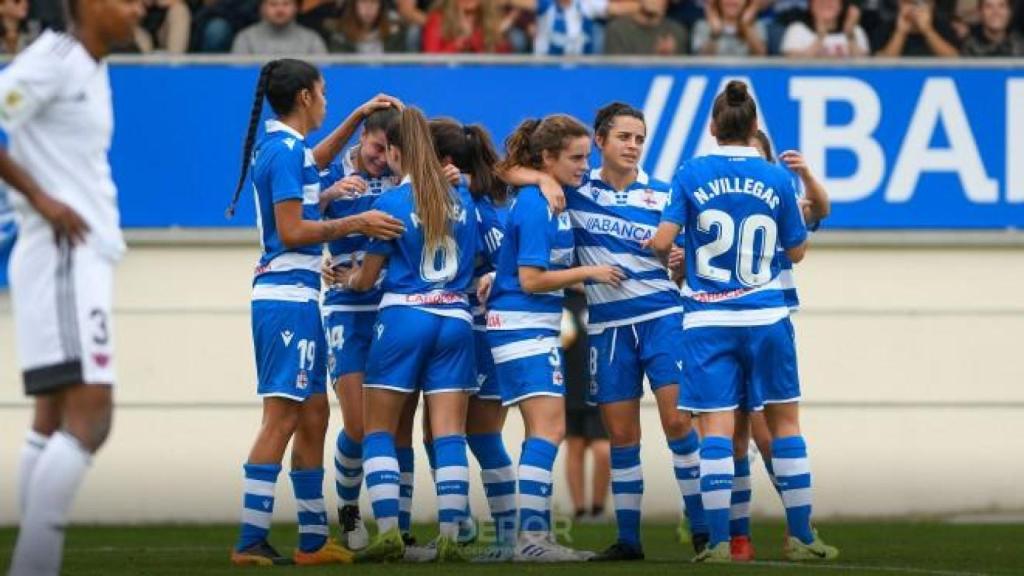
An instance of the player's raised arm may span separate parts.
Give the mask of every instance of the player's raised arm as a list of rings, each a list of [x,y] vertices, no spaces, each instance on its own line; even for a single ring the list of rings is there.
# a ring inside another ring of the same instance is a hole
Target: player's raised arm
[[[318,169],[324,169],[340,154],[344,146],[356,132],[361,122],[375,111],[390,108],[401,109],[403,105],[401,101],[394,97],[386,94],[378,94],[351,112],[342,123],[335,128],[331,133],[314,147],[313,152]]]

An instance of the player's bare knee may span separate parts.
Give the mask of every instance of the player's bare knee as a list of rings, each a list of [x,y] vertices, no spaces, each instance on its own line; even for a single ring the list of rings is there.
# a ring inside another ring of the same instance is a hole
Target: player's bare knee
[[[88,414],[69,417],[65,427],[66,432],[73,436],[85,450],[94,453],[104,444],[109,436],[112,426],[112,410],[107,409]]]

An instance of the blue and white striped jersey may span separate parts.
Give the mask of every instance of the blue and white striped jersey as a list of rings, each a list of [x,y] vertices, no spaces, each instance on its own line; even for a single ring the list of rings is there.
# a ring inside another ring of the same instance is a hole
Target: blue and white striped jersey
[[[685,310],[684,329],[705,326],[749,326],[770,324],[788,316],[789,311],[781,283],[781,264],[777,248],[790,249],[806,241],[807,231],[799,206],[793,180],[787,171],[762,159],[755,148],[726,146],[708,155],[688,161],[678,171],[673,181],[671,197],[661,219],[681,225],[685,230],[686,280],[682,290]]]
[[[314,157],[301,134],[278,120],[269,120],[266,124],[266,132],[254,148],[251,171],[256,209],[256,217],[263,253],[255,272],[253,297],[257,299],[308,300],[309,290],[313,291],[315,300],[319,299],[321,244],[316,244],[290,249],[285,247],[280,238],[274,213],[274,206],[281,202],[297,200],[302,201],[302,219],[307,220],[320,220],[319,198],[320,182]]]
[[[519,282],[518,267],[527,266],[550,270],[567,269],[573,264],[573,236],[571,223],[567,213],[554,215],[537,186],[522,187],[510,208],[504,239],[498,252],[496,277],[488,304],[489,308],[487,320],[488,330],[525,330],[540,329],[556,331],[560,329],[564,294],[562,290],[547,293],[529,294],[523,291]]]
[[[358,214],[370,210],[381,194],[397,185],[390,174],[374,177],[365,172],[358,170],[353,160],[358,152],[358,146],[353,146],[343,153],[339,162],[334,162],[320,173],[321,188],[325,190],[343,178],[353,175],[361,176],[368,185],[367,191],[355,197],[335,199],[327,205],[324,211],[324,217],[328,219],[341,218]],[[326,311],[375,311],[380,301],[382,294],[379,285],[366,293],[347,290],[339,286],[332,286],[325,292],[323,303]],[[361,263],[369,239],[361,234],[353,234],[327,243],[333,266],[348,266]]]
[[[374,207],[402,221],[406,231],[396,239],[385,241],[372,238],[366,246],[366,254],[380,254],[388,257],[385,276],[381,286],[383,293],[379,308],[391,306],[411,306],[435,314],[463,319],[472,323],[466,292],[472,280],[475,260],[477,254],[478,230],[473,199],[467,188],[461,185],[454,188],[452,192],[456,199],[455,210],[450,216],[451,234],[434,250],[428,251],[416,212],[412,183],[407,178],[398,186],[381,195]]]
[[[649,178],[643,171],[639,172],[637,180],[620,192],[600,179],[601,169],[593,169],[581,187],[566,194],[568,212],[573,226],[577,258],[581,265],[615,265],[628,276],[619,287],[588,281],[585,285],[588,307],[588,331],[596,333],[608,327],[627,325],[683,311],[677,287],[669,280],[667,270],[643,243],[652,238],[661,219],[662,211],[669,198],[669,185]]]
[[[476,295],[478,284],[481,277],[496,270],[498,252],[504,236],[505,224],[508,214],[508,209],[504,206],[496,206],[487,196],[476,201],[476,214],[478,226],[478,250],[473,277],[473,281],[467,294],[474,319],[474,330],[486,330],[486,311]]]

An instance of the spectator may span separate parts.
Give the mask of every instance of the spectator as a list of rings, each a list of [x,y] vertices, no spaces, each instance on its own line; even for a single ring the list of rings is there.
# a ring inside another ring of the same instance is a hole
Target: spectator
[[[0,0],[0,22],[3,28],[2,50],[0,50],[0,54],[12,55],[18,53],[32,41],[39,30],[30,32],[29,21],[27,20],[29,9],[28,0]]]
[[[421,50],[423,45],[422,36],[423,28],[427,21],[428,14],[433,4],[433,0],[396,0],[396,8],[406,32],[406,50],[412,52],[417,52]]]
[[[185,53],[188,49],[191,24],[191,12],[184,0],[145,0],[146,12],[140,24],[140,28],[136,34],[136,41],[142,52],[150,52],[156,50],[177,54]]]
[[[1024,56],[1024,38],[1018,32],[1010,30],[1011,10],[1008,0],[979,0],[978,5],[980,16],[980,23],[974,27],[962,47],[962,55],[975,57]]]
[[[857,6],[850,4],[848,0],[810,0],[809,9],[804,18],[788,25],[782,40],[780,50],[786,57],[836,58],[856,57],[870,55],[870,50],[866,33],[859,25],[860,11]]]
[[[537,14],[534,53],[538,55],[576,55],[597,53],[601,45],[598,20],[620,16],[630,16],[640,10],[640,0],[509,0],[510,5],[520,9],[531,10]]]
[[[193,12],[193,31],[191,41],[191,50],[201,52],[230,52],[232,45],[232,40],[237,32],[259,21],[260,17],[261,0],[205,0],[209,2],[203,7]]]
[[[767,54],[767,29],[764,23],[757,19],[759,4],[757,0],[710,0],[705,6],[705,18],[700,20],[695,24],[692,36],[694,53],[703,55],[746,56],[750,55],[761,56]]]
[[[65,0],[28,0],[29,7],[28,18],[29,22],[35,23],[36,29],[39,31],[47,29],[62,31],[66,29],[65,16]]]
[[[895,22],[891,23],[887,43],[877,55],[890,57],[907,56],[923,56],[956,57],[959,53],[957,47],[957,39],[948,15],[936,12],[933,0],[900,0],[899,9]]]
[[[641,0],[640,10],[631,16],[620,16],[611,21],[606,30],[605,53],[610,54],[651,55],[668,56],[684,54],[687,48],[687,31],[680,23],[665,18],[669,0]]]
[[[328,51],[367,54],[375,54],[401,52],[405,50],[405,38],[398,26],[389,16],[384,0],[347,0],[344,4],[341,19],[335,23],[326,20],[325,25],[329,30],[333,28],[328,41]]]
[[[232,45],[232,54],[303,55],[323,54],[327,51],[323,39],[315,32],[298,24],[296,20],[298,9],[298,0],[263,0],[260,7],[261,21],[243,30],[236,36]]]
[[[561,335],[565,373],[566,439],[566,478],[577,521],[598,520],[603,516],[610,480],[610,444],[599,408],[587,404],[586,400],[591,379],[586,326],[586,298],[583,293],[571,289],[565,291],[565,310]],[[585,459],[588,448],[592,456],[591,492],[590,505],[588,510],[586,495]]]
[[[511,22],[501,20],[495,0],[440,0],[429,14],[423,29],[423,53],[484,53],[507,52],[511,49],[503,36]]]

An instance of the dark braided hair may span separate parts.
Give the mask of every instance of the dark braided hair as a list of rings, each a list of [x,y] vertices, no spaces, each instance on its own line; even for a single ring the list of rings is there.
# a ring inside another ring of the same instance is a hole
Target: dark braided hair
[[[265,99],[275,114],[281,116],[288,114],[295,108],[297,95],[303,90],[312,90],[321,76],[319,70],[310,63],[293,59],[279,59],[270,61],[261,68],[243,149],[240,175],[231,202],[226,212],[228,219],[233,216],[243,186],[244,186],[252,159],[252,154],[259,123],[262,113]]]
[[[622,116],[631,117],[637,119],[646,126],[645,118],[643,112],[636,108],[628,104],[621,102],[613,102],[599,109],[595,118],[593,128],[596,136],[606,138],[616,117]]]

